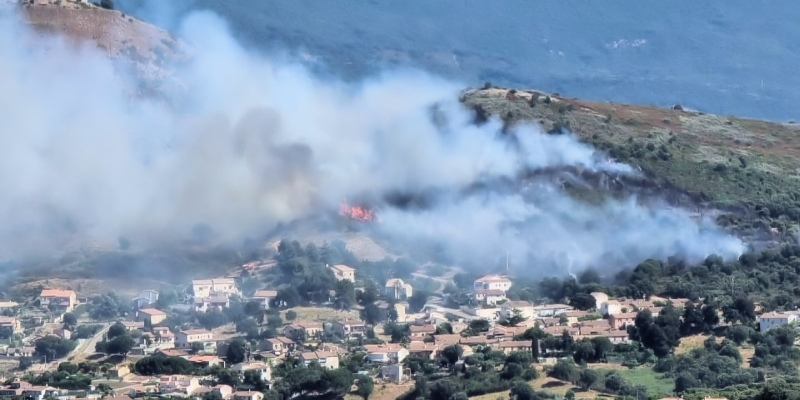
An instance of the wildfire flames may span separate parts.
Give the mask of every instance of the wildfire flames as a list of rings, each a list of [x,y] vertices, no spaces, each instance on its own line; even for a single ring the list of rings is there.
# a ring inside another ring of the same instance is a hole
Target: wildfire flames
[[[340,206],[340,214],[351,219],[360,221],[371,222],[375,220],[375,217],[372,211],[368,208],[360,206],[352,206],[348,205],[347,200],[343,199]]]

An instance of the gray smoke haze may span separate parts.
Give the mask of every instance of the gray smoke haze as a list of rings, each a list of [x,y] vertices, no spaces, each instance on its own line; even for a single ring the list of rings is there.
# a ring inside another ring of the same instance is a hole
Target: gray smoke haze
[[[521,171],[557,167],[575,167],[614,174],[633,174],[631,167],[606,162],[603,156],[568,135],[545,135],[535,127],[520,127],[515,145],[500,137],[501,124],[496,121],[477,127],[456,99],[462,86],[418,71],[391,71],[356,84],[322,80],[288,57],[263,58],[238,45],[217,16],[197,12],[181,23],[180,35],[198,48],[194,58],[177,72],[186,89],[166,92],[167,102],[129,96],[134,79],[115,70],[112,62],[89,47],[78,50],[52,38],[32,46],[28,30],[10,19],[0,20],[0,157],[0,248],[7,257],[59,248],[65,235],[87,243],[113,241],[122,234],[136,243],[168,242],[186,236],[200,222],[212,227],[219,240],[235,243],[285,222],[323,210],[335,209],[342,198],[398,192],[420,192],[435,188],[443,190],[430,207],[419,211],[381,207],[379,229],[400,241],[438,243],[459,261],[492,262],[507,251],[515,261],[531,265],[569,258],[575,269],[635,263],[649,257],[662,258],[678,253],[697,259],[715,253],[730,257],[740,254],[744,245],[708,222],[695,222],[686,212],[641,206],[633,199],[593,207],[573,200],[550,182],[534,179],[518,192],[487,191],[469,197],[457,194],[467,186],[500,178],[515,179]],[[437,104],[445,122],[432,123],[431,105]]]

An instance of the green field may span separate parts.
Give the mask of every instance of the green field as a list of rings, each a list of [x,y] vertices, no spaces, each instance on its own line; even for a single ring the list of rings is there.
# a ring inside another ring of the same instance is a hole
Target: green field
[[[663,378],[660,374],[645,366],[632,369],[626,368],[596,368],[596,370],[606,374],[614,372],[621,376],[624,379],[637,386],[641,385],[647,388],[648,393],[648,397],[654,397],[658,398],[673,396],[674,383],[673,379],[667,378]]]

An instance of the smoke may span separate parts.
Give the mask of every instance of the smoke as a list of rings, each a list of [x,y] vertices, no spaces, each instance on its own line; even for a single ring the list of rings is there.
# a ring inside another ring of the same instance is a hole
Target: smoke
[[[314,76],[302,65],[284,57],[265,58],[250,52],[231,38],[223,22],[210,13],[194,13],[181,23],[180,35],[198,48],[192,59],[176,71],[183,85],[163,92],[165,100],[129,96],[137,82],[92,48],[75,49],[56,39],[40,39],[12,20],[0,20],[0,192],[0,246],[5,255],[18,256],[28,251],[57,251],[66,237],[86,244],[114,240],[123,234],[137,244],[171,242],[187,236],[200,224],[210,227],[218,240],[233,243],[271,229],[274,225],[336,207],[343,197],[436,191],[437,195],[426,208],[413,210],[382,206],[379,230],[402,243],[433,243],[445,249],[457,262],[494,260],[507,252],[515,263],[535,267],[570,262],[570,272],[589,266],[606,267],[634,263],[650,257],[663,258],[676,254],[696,259],[714,253],[736,257],[743,244],[707,222],[697,222],[684,212],[639,205],[634,199],[591,206],[574,200],[544,178],[531,180],[517,190],[501,190],[496,181],[515,181],[523,171],[570,166],[610,174],[632,174],[630,166],[612,163],[569,135],[545,135],[537,127],[521,127],[510,141],[497,120],[478,127],[456,99],[461,85],[417,71],[390,71],[355,84],[326,80]],[[464,192],[479,183],[484,189]],[[438,119],[430,117],[436,103]]]

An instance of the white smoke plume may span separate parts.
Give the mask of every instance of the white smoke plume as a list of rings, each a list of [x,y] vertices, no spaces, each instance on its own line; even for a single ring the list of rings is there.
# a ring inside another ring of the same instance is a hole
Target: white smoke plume
[[[167,101],[129,97],[136,81],[115,69],[111,61],[90,47],[78,50],[57,40],[34,39],[25,27],[8,18],[0,22],[0,214],[0,242],[5,255],[57,249],[61,235],[77,236],[89,243],[125,235],[136,243],[168,241],[185,236],[199,223],[208,224],[220,240],[236,241],[322,209],[334,209],[343,197],[444,189],[430,207],[419,211],[382,207],[379,228],[399,241],[439,243],[459,260],[494,260],[508,252],[516,262],[537,263],[569,255],[573,269],[639,261],[649,257],[665,258],[678,252],[694,259],[713,253],[735,256],[742,252],[742,243],[710,225],[698,223],[683,212],[642,207],[633,200],[592,207],[571,199],[554,185],[536,180],[515,194],[489,191],[477,196],[459,196],[459,191],[475,183],[503,177],[513,179],[523,170],[571,166],[617,173],[632,173],[628,166],[609,163],[569,135],[545,135],[534,127],[519,128],[517,145],[499,138],[500,124],[495,121],[479,127],[471,123],[472,115],[461,107],[456,98],[463,85],[416,71],[391,71],[356,84],[321,79],[285,57],[266,58],[250,52],[231,38],[223,22],[209,13],[195,13],[183,22],[180,34],[198,49],[192,60],[175,71],[186,87],[165,93]],[[431,106],[436,103],[447,121],[432,122]]]

